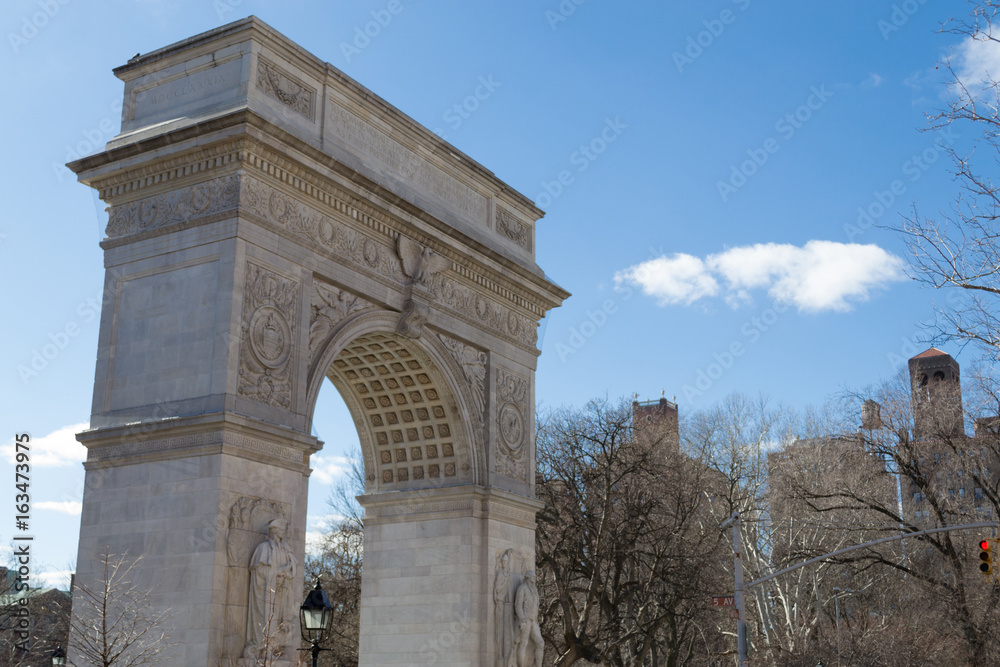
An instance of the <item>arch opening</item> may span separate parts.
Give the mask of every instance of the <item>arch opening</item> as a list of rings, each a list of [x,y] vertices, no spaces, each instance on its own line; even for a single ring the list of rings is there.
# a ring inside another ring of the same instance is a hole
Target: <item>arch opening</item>
[[[332,383],[350,412],[357,433],[363,460],[366,493],[400,491],[476,483],[475,437],[480,436],[470,427],[468,406],[443,355],[433,348],[433,341],[408,339],[376,323],[362,331],[346,331],[355,327],[345,327],[329,341],[316,369],[312,393],[314,410],[319,387],[324,377]]]

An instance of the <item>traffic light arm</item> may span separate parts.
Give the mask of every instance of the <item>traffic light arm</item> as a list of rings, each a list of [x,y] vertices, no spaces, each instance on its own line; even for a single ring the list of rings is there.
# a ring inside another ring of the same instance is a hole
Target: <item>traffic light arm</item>
[[[983,522],[985,523],[966,524],[942,527],[931,529],[905,533],[848,547],[816,557],[781,570],[746,584],[745,588],[750,588],[783,574],[790,572],[802,567],[849,552],[879,544],[919,536],[943,532],[981,528],[997,528],[998,524],[994,522]]]
[[[739,512],[734,512],[730,518],[721,525],[723,529],[732,527],[734,555],[735,601],[738,612],[737,629],[738,667],[745,667],[749,666],[746,639],[746,620],[745,595],[747,590],[778,576],[817,562],[826,559],[856,550],[887,542],[925,535],[956,530],[964,530],[978,528],[998,528],[998,523],[991,522],[957,525],[904,533],[845,548],[810,559],[766,576],[749,583],[744,583],[742,566],[743,556],[741,533],[741,520]]]

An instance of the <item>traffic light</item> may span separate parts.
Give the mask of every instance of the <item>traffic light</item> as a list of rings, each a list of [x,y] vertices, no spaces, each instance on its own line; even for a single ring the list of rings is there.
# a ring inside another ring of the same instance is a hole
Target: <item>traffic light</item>
[[[994,571],[994,547],[990,540],[984,539],[979,542],[979,547],[980,551],[979,556],[980,562],[979,569],[987,578],[991,577]]]

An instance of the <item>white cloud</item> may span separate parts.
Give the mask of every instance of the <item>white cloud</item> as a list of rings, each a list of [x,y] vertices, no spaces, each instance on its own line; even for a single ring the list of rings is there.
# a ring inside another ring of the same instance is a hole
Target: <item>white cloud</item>
[[[318,454],[313,456],[311,461],[313,469],[312,477],[323,484],[331,484],[338,478],[350,470],[352,462],[351,458],[336,456],[325,456]]]
[[[959,80],[974,96],[979,94],[993,82],[1000,80],[1000,44],[992,40],[967,37],[957,48],[952,65]]]
[[[319,531],[307,531],[305,534],[305,550],[308,555],[316,556],[322,553],[322,549],[326,533]]]
[[[85,447],[75,440],[75,434],[90,427],[88,423],[78,423],[61,428],[45,436],[38,438],[33,437],[27,444],[30,466],[35,467],[56,467],[73,465],[85,461],[87,452]],[[16,463],[17,450],[15,446],[15,442],[13,438],[6,444],[0,447],[0,453],[12,464]]]
[[[880,86],[884,81],[883,77],[876,73],[872,72],[861,84],[861,88],[876,88]]]
[[[788,302],[804,312],[850,311],[854,302],[867,300],[872,292],[891,282],[903,279],[902,260],[877,246],[814,240],[802,247],[773,243],[736,247],[701,259],[688,255],[656,258],[617,273],[616,281],[636,284],[647,294],[659,298],[661,305],[681,303],[690,304],[702,298],[720,294],[717,276],[725,282],[726,288],[722,295],[728,303],[734,307],[751,299],[751,291],[763,289],[774,299]]]
[[[75,501],[42,501],[36,502],[31,506],[35,509],[50,510],[76,516],[81,515],[82,509],[82,503]]]
[[[681,303],[690,304],[703,297],[717,295],[719,287],[701,259],[687,254],[676,254],[669,258],[665,256],[644,262],[617,273],[614,279],[617,285],[626,282],[640,285],[646,294],[657,297],[662,305]]]
[[[74,572],[71,570],[52,570],[36,573],[32,573],[33,585],[45,588],[56,588],[60,590],[68,590],[70,586],[71,576]]]

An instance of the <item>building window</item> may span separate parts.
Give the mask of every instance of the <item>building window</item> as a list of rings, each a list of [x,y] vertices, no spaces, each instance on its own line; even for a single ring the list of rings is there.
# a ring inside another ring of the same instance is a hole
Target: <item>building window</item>
[[[965,488],[960,488],[959,491],[959,497],[963,499],[965,498]]]
[[[983,492],[981,488],[978,487],[974,489],[974,494],[975,500],[980,501],[983,499]]]
[[[948,493],[949,497],[954,497],[955,493],[955,491],[953,488],[949,488],[951,489],[948,489]]]

